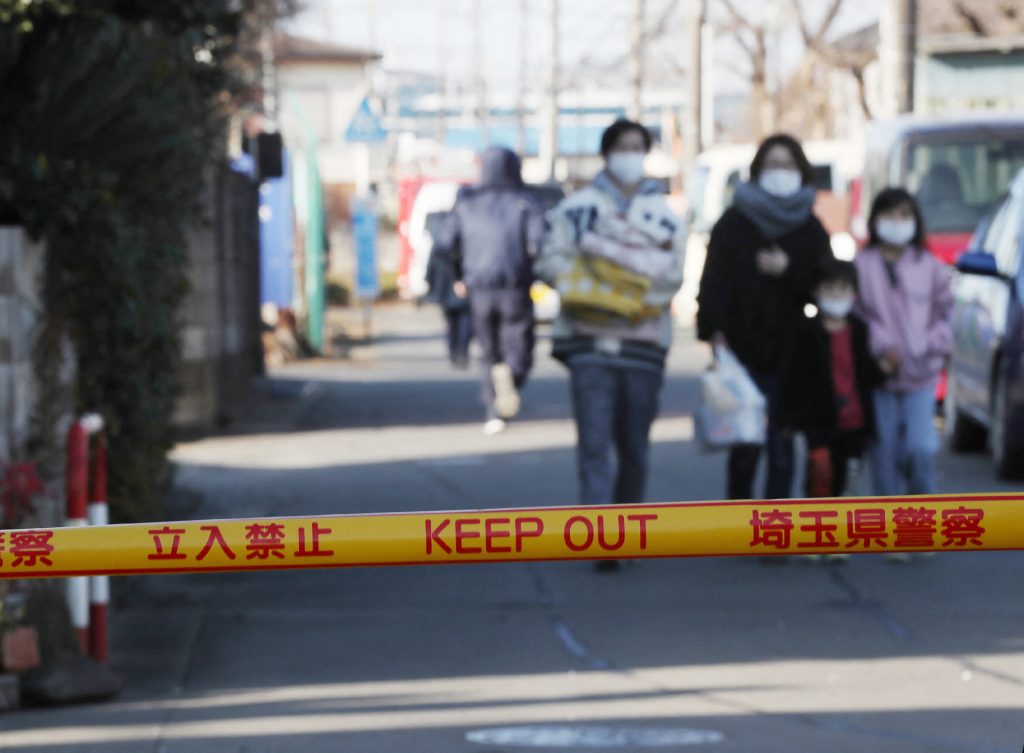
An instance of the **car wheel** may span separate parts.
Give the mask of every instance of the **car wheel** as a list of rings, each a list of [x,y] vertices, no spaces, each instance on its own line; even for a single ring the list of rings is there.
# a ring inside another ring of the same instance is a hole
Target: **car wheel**
[[[958,405],[955,379],[950,373],[944,404],[944,427],[948,445],[953,452],[980,452],[986,448],[987,432],[984,426],[963,412]]]
[[[997,378],[993,398],[992,425],[990,433],[990,446],[997,476],[1009,480],[1017,480],[1024,479],[1024,450],[1014,444],[1012,440],[1009,423],[1010,416],[1007,379],[1001,372]]]

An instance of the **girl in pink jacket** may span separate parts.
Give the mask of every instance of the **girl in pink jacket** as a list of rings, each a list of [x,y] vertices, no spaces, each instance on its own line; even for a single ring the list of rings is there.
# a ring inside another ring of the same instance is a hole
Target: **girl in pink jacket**
[[[859,283],[858,311],[869,327],[870,350],[887,376],[885,384],[875,392],[876,439],[871,455],[874,492],[880,496],[933,493],[935,489],[934,461],[940,442],[934,425],[936,384],[951,351],[953,340],[950,320],[953,304],[949,269],[923,248],[924,229],[920,211],[913,197],[903,189],[891,188],[882,191],[873,203],[869,219],[870,246],[855,257]]]

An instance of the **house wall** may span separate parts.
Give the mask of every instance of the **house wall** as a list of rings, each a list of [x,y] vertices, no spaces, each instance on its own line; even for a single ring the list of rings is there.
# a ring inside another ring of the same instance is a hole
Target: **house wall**
[[[929,115],[964,112],[968,110],[989,109],[1004,111],[1024,111],[1024,50],[1004,53],[992,52],[965,53],[950,55],[919,56],[916,67],[916,105],[919,112]]]
[[[351,144],[345,141],[346,129],[369,90],[368,68],[362,63],[338,63],[280,62],[278,66],[278,84],[280,95],[282,130],[292,149],[300,149],[310,132],[316,137],[322,183],[355,186],[368,159],[370,180],[381,181],[386,177],[386,146]]]

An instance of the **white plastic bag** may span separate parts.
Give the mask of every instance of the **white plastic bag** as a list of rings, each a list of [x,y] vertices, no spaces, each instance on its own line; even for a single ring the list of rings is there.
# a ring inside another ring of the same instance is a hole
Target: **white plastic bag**
[[[721,449],[744,443],[763,444],[766,438],[767,428],[766,400],[746,370],[731,350],[721,346],[715,346],[715,364],[701,376],[700,404],[696,416],[696,431],[699,440],[707,450]]]

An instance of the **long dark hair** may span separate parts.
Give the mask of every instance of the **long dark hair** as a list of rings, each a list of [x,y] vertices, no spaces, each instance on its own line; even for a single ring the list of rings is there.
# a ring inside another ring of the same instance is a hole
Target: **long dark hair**
[[[757,150],[750,166],[750,180],[755,183],[760,177],[763,171],[768,152],[775,146],[783,146],[791,153],[802,176],[803,185],[812,185],[814,181],[813,169],[800,144],[795,138],[787,134],[781,133],[767,137],[760,145]]]
[[[911,241],[914,247],[920,250],[924,249],[926,233],[922,214],[915,198],[905,189],[898,187],[890,187],[881,191],[873,201],[868,219],[869,241],[870,246],[875,247],[881,246],[883,242],[878,236],[876,226],[879,215],[900,206],[905,205],[909,206],[916,221],[916,232]]]

